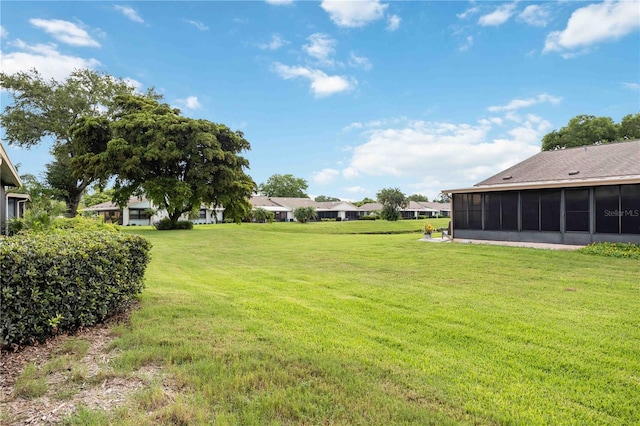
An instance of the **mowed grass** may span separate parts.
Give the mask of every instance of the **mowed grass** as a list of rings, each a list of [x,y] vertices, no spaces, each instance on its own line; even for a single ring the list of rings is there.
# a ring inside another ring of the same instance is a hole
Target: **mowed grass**
[[[479,245],[426,243],[418,241],[423,221],[377,222],[256,224],[200,226],[191,231],[163,232],[129,228],[154,242],[141,309],[133,314],[130,325],[120,330],[118,367],[126,372],[148,364],[162,367],[177,379],[182,395],[172,410],[181,413],[180,422],[196,424],[523,424],[598,424],[627,425],[640,423],[640,264],[637,260],[594,257],[580,253]],[[110,420],[119,423],[179,422],[173,417],[149,418],[146,409]],[[356,232],[384,232],[415,229],[411,234],[352,234]],[[435,227],[446,226],[447,220],[433,221]]]

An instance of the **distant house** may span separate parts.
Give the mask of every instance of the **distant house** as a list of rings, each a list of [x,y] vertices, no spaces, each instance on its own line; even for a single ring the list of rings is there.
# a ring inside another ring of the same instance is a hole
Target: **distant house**
[[[7,219],[23,218],[26,210],[26,206],[30,199],[29,194],[17,193],[10,192],[6,194],[7,202]]]
[[[402,219],[417,219],[421,217],[436,217],[441,216],[450,218],[451,210],[449,203],[427,202],[422,202],[410,201],[407,207],[399,211]],[[366,216],[383,209],[383,205],[379,203],[368,203],[362,205],[359,209],[362,216]]]
[[[2,143],[0,143],[0,221],[2,224],[2,233],[6,235],[8,232],[8,219],[17,215],[19,210],[20,197],[8,197],[8,189],[13,187],[16,188],[22,186],[22,183],[16,170],[9,158]],[[11,199],[11,204],[8,200]]]
[[[119,224],[125,226],[138,226],[151,225],[168,216],[166,211],[155,208],[150,201],[143,197],[131,197],[126,207],[122,208],[112,202],[105,202],[83,209],[83,211],[94,212],[102,216],[105,222]],[[202,206],[199,213],[199,217],[194,219],[189,219],[185,214],[180,220],[189,220],[195,224],[207,224],[221,222],[223,218],[223,208],[213,209]]]
[[[314,207],[318,216],[317,219],[356,220],[360,214],[359,208],[350,203],[342,201],[334,202],[317,202],[309,198],[272,197],[260,196],[253,196],[250,201],[254,209],[261,208],[274,213],[275,221],[295,221],[294,210],[300,207]]]
[[[269,197],[263,196],[253,196],[250,200],[253,209],[260,208],[272,212],[274,215],[274,220],[279,221],[289,221],[289,216],[292,211],[289,207],[285,207],[273,201]]]
[[[420,204],[428,208],[436,211],[438,216],[447,217],[451,217],[451,203],[431,202],[422,202],[421,200]]]
[[[442,192],[452,194],[453,220],[453,239],[474,239],[572,244],[582,245],[594,242],[627,242],[640,243],[640,140],[541,152],[469,188],[446,190]]]

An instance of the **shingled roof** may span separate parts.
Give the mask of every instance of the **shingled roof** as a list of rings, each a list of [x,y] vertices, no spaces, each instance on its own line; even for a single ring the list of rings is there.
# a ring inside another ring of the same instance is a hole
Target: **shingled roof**
[[[541,152],[467,189],[471,191],[544,187],[551,187],[591,185],[595,183],[631,183],[640,182],[640,140],[630,141],[597,145],[592,145],[558,150]],[[466,190],[446,190],[450,193],[461,192]]]

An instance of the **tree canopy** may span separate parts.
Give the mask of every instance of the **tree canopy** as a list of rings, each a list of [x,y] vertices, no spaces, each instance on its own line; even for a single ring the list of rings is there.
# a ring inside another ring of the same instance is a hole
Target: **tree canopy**
[[[391,221],[399,220],[399,210],[406,207],[408,204],[408,200],[404,193],[403,194],[399,188],[386,188],[381,190],[376,194],[378,202],[383,205],[383,209],[381,213],[382,218]]]
[[[28,72],[21,72],[11,75],[0,73],[0,84],[8,93],[13,102],[6,106],[0,116],[0,124],[5,128],[5,138],[9,144],[29,148],[49,139],[53,141],[51,150],[55,160],[47,166],[47,175],[48,185],[54,190],[54,195],[66,203],[68,216],[75,216],[80,199],[84,190],[99,178],[84,169],[71,169],[71,159],[82,154],[95,154],[105,147],[84,144],[74,138],[71,129],[78,121],[87,117],[109,117],[113,112],[113,101],[118,94],[133,93],[134,88],[123,80],[87,69],[73,71],[65,81],[46,80],[34,69]]]
[[[322,195],[315,197],[314,201],[315,200],[317,202],[334,202],[341,201],[339,198]]]
[[[107,189],[103,191],[97,191],[93,193],[89,194],[85,194],[82,198],[82,203],[85,207],[89,207],[106,202],[111,201],[115,195],[115,191],[112,189]]]
[[[640,113],[634,115],[630,114],[624,117],[619,124],[614,122],[610,117],[598,117],[591,115],[579,115],[571,119],[567,125],[558,130],[554,130],[543,137],[542,142],[542,151],[590,145],[598,143],[606,143],[640,138]]]
[[[362,205],[370,203],[375,203],[376,201],[376,200],[366,197],[363,200],[351,203],[358,207],[362,206]]]
[[[434,201],[436,202],[443,203],[448,203],[451,201],[451,197],[447,194],[440,192]]]
[[[418,202],[422,201],[423,202],[427,202],[429,201],[427,196],[420,194],[413,194],[407,197],[407,201],[414,201]]]
[[[279,174],[274,174],[264,183],[260,184],[259,190],[262,195],[270,197],[309,198],[305,191],[306,191],[308,187],[307,181],[301,178],[297,178],[290,174],[281,175]]]
[[[80,121],[73,129],[74,136],[86,144],[106,145],[106,150],[98,155],[86,155],[75,158],[74,167],[89,170],[99,176],[115,175],[115,201],[125,206],[130,196],[144,193],[158,208],[166,209],[172,222],[176,223],[182,214],[199,210],[202,204],[225,208],[225,216],[239,222],[251,211],[249,199],[256,189],[255,183],[245,172],[249,165],[248,160],[239,154],[251,147],[241,132],[234,132],[223,125],[200,119],[193,119],[181,116],[180,111],[149,97],[129,95],[122,95],[115,98],[116,113],[112,121],[90,117]]]

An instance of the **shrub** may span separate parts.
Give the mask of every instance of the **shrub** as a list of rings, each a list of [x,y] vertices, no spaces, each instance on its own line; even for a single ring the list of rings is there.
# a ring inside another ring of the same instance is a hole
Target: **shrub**
[[[189,221],[179,221],[175,223],[174,229],[192,230],[194,226],[193,222]]]
[[[378,216],[374,214],[369,214],[371,215],[364,215],[359,217],[359,220],[377,220],[378,218]]]
[[[33,211],[29,210],[23,219],[13,219],[9,221],[9,235],[15,235],[19,233],[32,232],[38,233],[45,232],[54,232],[57,230],[74,230],[83,231],[102,230],[115,232],[119,231],[117,225],[104,223],[103,219],[97,216],[91,217],[86,217],[78,216],[74,218],[67,218],[53,217],[47,212],[42,210],[38,211]]]
[[[0,319],[0,346],[30,344],[36,341],[42,341],[59,332],[71,331],[98,323],[122,309],[142,291],[144,274],[149,259],[150,243],[142,237],[115,232],[103,232],[97,231],[83,232],[67,231],[63,233],[30,233],[0,240],[0,287],[3,313]]]
[[[593,243],[583,248],[579,249],[580,252],[593,255],[598,255],[608,257],[616,257],[623,258],[640,259],[640,245],[628,243],[614,243],[603,242],[599,243]]]
[[[178,221],[174,224],[169,218],[165,218],[157,222],[152,225],[158,230],[163,230],[184,229],[188,230],[193,229],[193,223],[189,221]]]
[[[82,231],[100,231],[119,232],[119,229],[117,225],[109,223],[104,223],[102,217],[84,217],[78,216],[74,218],[56,218],[52,225],[53,229],[58,229]]]
[[[400,216],[400,214],[398,210],[397,210],[395,206],[388,205],[384,205],[382,210],[381,213],[381,217],[386,220],[389,221],[395,221],[399,220]]]
[[[310,207],[299,207],[293,210],[293,214],[296,220],[301,223],[305,223],[318,217],[315,207],[308,206]]]
[[[275,220],[275,216],[274,212],[270,211],[267,210],[261,207],[258,207],[253,210],[252,215],[253,219],[257,222],[262,223],[271,223]]]

